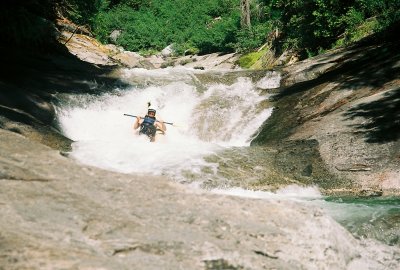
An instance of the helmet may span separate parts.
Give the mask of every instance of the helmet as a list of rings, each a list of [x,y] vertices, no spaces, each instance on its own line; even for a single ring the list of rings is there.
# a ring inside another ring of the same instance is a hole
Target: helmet
[[[155,115],[156,114],[156,110],[152,107],[151,106],[151,102],[146,103],[148,104],[148,114],[151,112],[155,113],[153,114]]]
[[[155,114],[156,114],[156,110],[154,108],[150,108],[149,106],[148,111],[148,113],[153,112]]]

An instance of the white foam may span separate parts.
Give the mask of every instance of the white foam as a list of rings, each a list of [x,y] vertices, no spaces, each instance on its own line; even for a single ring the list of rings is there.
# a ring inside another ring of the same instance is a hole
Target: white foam
[[[116,171],[127,172],[162,174],[177,176],[183,171],[200,172],[201,167],[208,165],[203,158],[225,147],[249,145],[251,137],[271,113],[271,109],[258,109],[258,104],[266,97],[261,97],[249,79],[241,78],[231,86],[223,85],[212,85],[205,92],[201,93],[190,83],[181,81],[168,82],[162,85],[154,85],[142,88],[133,87],[129,89],[96,97],[82,95],[69,98],[69,102],[57,110],[61,128],[68,137],[76,141],[71,155],[84,163]],[[173,123],[178,126],[167,125],[167,134],[159,143],[150,143],[146,138],[137,135],[137,131],[133,130],[133,125],[135,118],[124,116],[124,113],[145,116],[148,100],[157,110],[158,119]],[[138,69],[125,71],[130,75],[139,73],[154,77],[184,74],[188,77],[188,69],[147,71]],[[217,130],[212,130],[206,125],[221,120],[222,125],[217,122]],[[202,132],[212,139],[208,140],[202,136]]]
[[[237,187],[224,189],[213,189],[211,192],[218,194],[222,194],[243,197],[251,198],[256,199],[319,199],[323,197],[317,187],[303,187],[296,185],[291,185],[284,188],[279,189],[274,192],[255,190],[250,190]]]
[[[269,89],[280,88],[281,76],[280,72],[272,71],[268,71],[264,77],[257,83],[257,87],[263,89]]]

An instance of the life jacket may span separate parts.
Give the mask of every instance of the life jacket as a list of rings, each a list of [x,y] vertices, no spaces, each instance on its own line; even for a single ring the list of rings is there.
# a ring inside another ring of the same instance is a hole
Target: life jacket
[[[140,127],[139,134],[144,134],[151,138],[152,137],[154,137],[156,133],[156,128],[154,124],[156,122],[156,118],[151,117],[147,115],[144,118],[143,122],[142,122]]]
[[[156,118],[155,117],[151,117],[147,115],[144,118],[143,123],[142,121],[142,125],[154,125],[154,124],[156,120]]]

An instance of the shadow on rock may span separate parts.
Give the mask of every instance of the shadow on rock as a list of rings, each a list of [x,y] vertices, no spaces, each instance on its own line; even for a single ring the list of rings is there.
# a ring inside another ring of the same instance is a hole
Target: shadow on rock
[[[364,134],[367,142],[372,143],[389,142],[398,140],[400,137],[400,88],[396,88],[395,90],[385,93],[381,99],[368,103],[361,104],[351,109],[344,114],[350,119],[360,117],[367,119],[361,123],[354,126],[358,133]]]
[[[0,46],[0,50],[5,52],[2,58],[2,71],[0,75],[0,127],[23,135],[53,148],[63,150],[70,149],[71,140],[63,136],[57,128],[56,116],[54,105],[57,101],[56,93],[81,93],[100,94],[118,87],[122,88],[127,86],[118,79],[108,75],[114,70],[115,66],[100,66],[84,62],[68,52],[65,47],[60,46],[47,52],[25,50],[20,48],[5,48]]]
[[[398,51],[398,43],[392,43],[380,47],[376,46],[372,46],[360,49],[356,48],[353,52],[347,53],[339,59],[329,62],[336,65],[329,69],[321,75],[313,79],[298,82],[283,88],[281,92],[272,98],[275,100],[298,93],[304,92],[328,82],[338,82],[339,88],[357,90],[367,87],[378,88],[395,79],[400,75],[400,55]],[[305,75],[300,77],[306,77],[310,74],[317,72],[319,66],[324,64],[317,63],[302,71]],[[316,75],[310,75],[312,78]]]

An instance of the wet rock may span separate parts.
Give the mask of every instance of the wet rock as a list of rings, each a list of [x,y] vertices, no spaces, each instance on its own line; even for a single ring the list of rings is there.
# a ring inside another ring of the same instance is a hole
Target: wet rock
[[[381,190],[374,190],[368,189],[370,190],[362,190],[359,192],[359,196],[364,197],[378,197],[383,195],[383,191]]]

